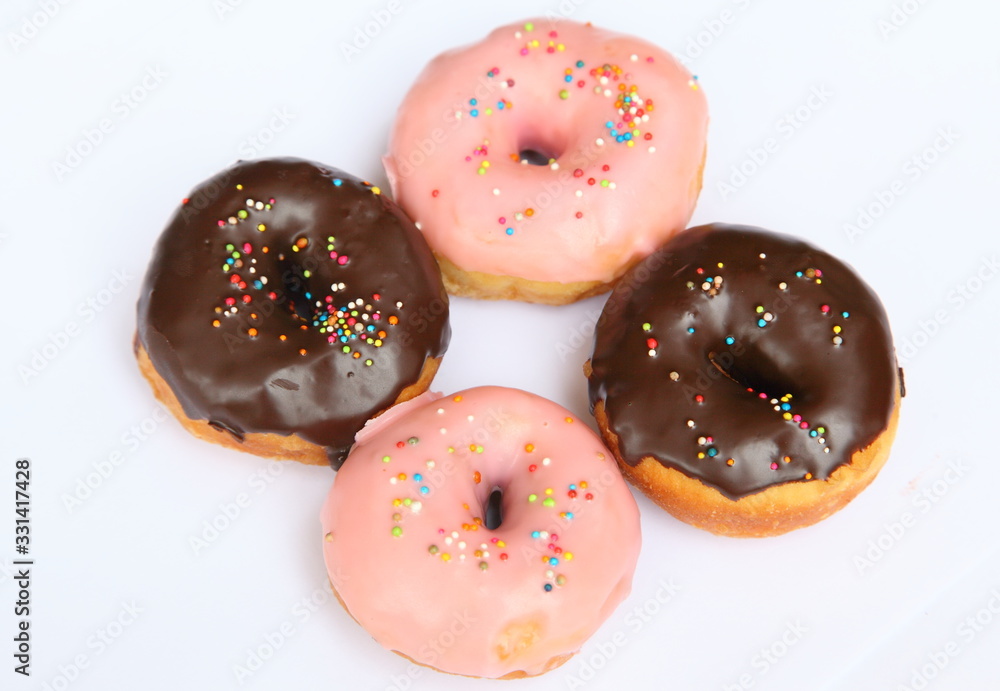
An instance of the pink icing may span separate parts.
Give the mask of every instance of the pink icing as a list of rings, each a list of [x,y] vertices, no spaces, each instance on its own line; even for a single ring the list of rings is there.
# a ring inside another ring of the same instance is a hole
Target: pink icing
[[[426,391],[411,399],[394,405],[380,415],[367,421],[362,429],[355,434],[355,443],[362,443],[372,436],[379,434],[382,429],[397,419],[420,407],[443,397],[440,392]]]
[[[330,578],[349,611],[378,642],[419,662],[451,673],[494,678],[516,671],[544,673],[553,657],[576,652],[629,593],[640,545],[638,508],[609,451],[589,428],[555,403],[526,392],[498,387],[480,387],[438,400],[427,399],[362,434],[337,477],[321,513],[325,559]],[[503,490],[503,523],[492,531],[485,526],[485,505],[493,488]]]
[[[480,43],[441,54],[426,67],[401,105],[384,163],[396,200],[420,226],[433,250],[465,270],[550,282],[613,281],[629,264],[649,254],[689,222],[698,194],[698,174],[704,155],[708,117],[706,100],[694,77],[667,52],[647,42],[574,22],[541,20],[499,28]],[[556,166],[524,165],[510,156],[531,148],[556,157]],[[635,86],[634,101],[616,109],[619,85]],[[609,120],[616,134],[633,133],[631,144],[608,134]]]

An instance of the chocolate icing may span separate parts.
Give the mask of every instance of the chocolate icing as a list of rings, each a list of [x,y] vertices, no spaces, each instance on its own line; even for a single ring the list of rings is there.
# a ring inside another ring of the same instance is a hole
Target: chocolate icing
[[[714,224],[685,230],[621,279],[606,304],[598,326],[589,385],[591,405],[603,400],[611,430],[618,437],[623,461],[633,467],[647,456],[715,488],[734,500],[786,482],[827,478],[887,429],[899,389],[895,356],[886,314],[876,295],[845,263],[799,240],[751,227]]]
[[[293,434],[327,448],[332,464],[337,468],[366,419],[391,406],[403,389],[417,381],[426,359],[443,356],[449,341],[448,301],[436,262],[418,229],[378,188],[333,168],[298,159],[284,158],[239,163],[198,186],[178,209],[157,243],[138,303],[138,338],[159,374],[168,382],[189,418],[201,419],[241,440],[246,433]]]

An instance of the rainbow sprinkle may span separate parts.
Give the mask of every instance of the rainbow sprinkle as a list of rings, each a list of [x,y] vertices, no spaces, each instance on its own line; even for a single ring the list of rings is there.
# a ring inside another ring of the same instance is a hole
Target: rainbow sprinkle
[[[590,93],[603,99],[610,99],[608,114],[602,122],[603,136],[597,137],[593,144],[602,148],[608,140],[633,148],[637,142],[646,142],[648,153],[654,153],[657,148],[650,143],[654,135],[646,129],[655,106],[653,100],[643,96],[633,73],[614,63],[590,66],[581,58],[564,64],[553,90],[553,96],[563,103],[572,100],[576,94]],[[453,112],[455,119],[487,117],[514,107],[508,98],[488,96],[498,89],[512,89],[516,81],[508,76],[510,70],[494,65],[485,70],[485,79],[480,77],[476,93],[463,100]],[[519,57],[533,55],[563,55],[568,51],[556,30],[543,31],[529,21],[512,33]],[[581,167],[574,171],[574,176],[587,184],[571,191],[580,199],[590,186],[613,191],[617,186],[615,179],[597,174],[587,175]],[[492,164],[486,157],[485,143],[464,159],[479,163],[474,169],[477,176],[486,176]],[[514,237],[520,229],[515,223],[504,223],[499,229],[502,236]],[[537,162],[524,159],[520,150],[508,154],[512,160],[523,164]],[[550,157],[545,165],[554,170],[559,170],[559,160]],[[579,220],[586,214],[581,210],[572,210],[572,218]],[[631,63],[639,63],[639,55],[630,55]],[[652,56],[644,58],[646,63],[654,63]],[[499,188],[491,188],[494,195],[500,195]],[[505,214],[506,219],[515,214]]]
[[[747,387],[746,392],[770,406],[773,411],[820,446],[825,454],[831,453],[829,442],[829,429],[824,425],[805,418],[795,407],[792,393],[776,396]],[[712,267],[698,267],[694,269],[696,275],[686,282],[687,290],[699,291],[709,299],[719,295],[726,285],[723,262],[719,262]],[[832,345],[838,348],[844,344],[845,328],[852,315],[849,311],[836,309],[829,304],[823,303],[816,306],[822,316],[830,318],[829,332]],[[719,458],[730,468],[738,463],[735,458],[722,454],[716,438],[700,430],[692,439],[695,446],[693,453],[700,459]],[[778,310],[769,308],[765,302],[752,303],[752,323],[760,330],[772,325],[778,320]],[[654,325],[647,321],[640,324],[645,354],[651,358],[661,352],[663,342],[654,336]],[[820,286],[824,279],[823,269],[808,267],[794,272],[794,277]],[[770,469],[777,470],[796,461],[792,456],[784,455],[768,462]],[[693,393],[692,400],[696,405],[704,404],[706,399],[702,393]],[[679,382],[683,377],[678,371],[669,370],[670,382]],[[779,292],[790,291],[789,281],[779,281],[776,285]],[[725,345],[732,346],[737,343],[737,337],[731,334],[724,338]],[[698,426],[694,419],[687,419],[682,424],[690,431]],[[812,480],[812,473],[803,472],[803,480]],[[695,333],[695,326],[689,326],[684,329],[689,334]],[[766,254],[760,252],[759,259],[766,259]]]
[[[238,291],[241,295],[224,297],[213,309],[215,316],[211,323],[214,328],[222,327],[221,318],[234,318],[245,310],[250,325],[243,331],[249,339],[261,337],[262,313],[273,308],[257,308],[255,303],[265,299],[278,304],[287,303],[301,322],[300,329],[313,328],[326,335],[328,344],[340,346],[341,352],[359,360],[363,357],[357,347],[362,343],[377,349],[381,347],[389,336],[389,329],[400,321],[396,315],[385,315],[378,305],[383,297],[376,292],[368,297],[344,298],[334,297],[348,290],[344,282],[331,282],[328,295],[317,296],[308,290],[302,290],[301,299],[307,300],[309,316],[304,318],[294,303],[300,296],[286,294],[283,288],[270,288],[270,278],[259,271],[257,256],[276,252],[280,261],[288,255],[267,244],[229,242],[224,245],[225,254],[220,269],[227,275],[230,287]],[[223,231],[249,221],[260,234],[269,230],[266,222],[251,215],[271,211],[277,202],[273,197],[265,201],[246,198],[245,206],[226,218],[215,223]],[[324,255],[338,267],[346,267],[350,262],[350,256],[336,250],[336,237],[327,236]],[[287,251],[293,254],[313,251],[308,237],[299,237],[288,246]],[[310,269],[302,269],[302,279],[314,277]],[[379,187],[364,183],[375,195],[380,193]],[[344,182],[337,177],[331,182],[339,188]],[[373,366],[374,360],[369,357],[364,360],[365,366]],[[278,334],[279,341],[287,341],[287,334]],[[300,354],[305,355],[306,349],[299,349]],[[264,295],[255,295],[252,290]]]
[[[539,522],[522,536],[529,542],[520,546],[521,551],[529,549],[535,551],[540,570],[540,588],[545,592],[553,592],[569,583],[568,566],[575,556],[561,544],[557,526],[566,526],[573,522],[585,508],[597,499],[598,492],[585,478],[558,487],[545,483],[543,469],[553,466],[553,461],[537,441],[529,440],[522,445],[524,455],[518,467],[538,483],[522,500],[531,511],[546,509],[544,514],[532,514]],[[484,574],[510,560],[510,546],[486,527],[486,507],[461,503],[461,510],[469,517],[456,526],[437,526],[426,548],[427,555],[443,564],[471,562]],[[433,473],[438,462],[429,457],[413,472],[388,472],[386,481],[394,487],[394,497],[387,508],[391,520],[388,529],[393,539],[413,538],[406,524],[425,509],[425,503],[451,501],[446,493],[436,493]],[[455,441],[451,442],[431,440],[427,452],[431,457],[437,450],[459,455],[469,466],[470,476],[476,485],[490,482],[476,467],[479,455],[487,451],[482,444]],[[428,442],[415,437],[397,440],[395,446],[399,449]],[[447,406],[462,405],[462,396],[439,402],[438,413],[444,415]],[[372,459],[385,465],[394,461],[389,454],[377,452]],[[568,424],[575,422],[571,416],[562,420]],[[469,414],[466,419],[472,422],[475,418]]]

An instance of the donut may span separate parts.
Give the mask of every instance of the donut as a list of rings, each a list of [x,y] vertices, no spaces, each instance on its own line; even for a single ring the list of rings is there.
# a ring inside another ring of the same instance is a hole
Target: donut
[[[393,409],[366,425],[342,470],[337,475],[321,514],[325,562],[333,589],[345,608],[381,645],[417,663],[450,673],[484,678],[514,678],[541,674],[565,662],[628,595],[641,543],[638,508],[613,459],[597,435],[560,405],[521,390],[482,386],[444,398],[430,392]]]
[[[886,313],[874,291],[845,263],[800,240],[753,227],[715,224],[685,230],[625,276],[613,291],[598,322],[592,359],[585,365],[592,408],[604,438],[627,478],[658,504],[683,521],[721,535],[747,537],[775,535],[816,523],[844,506],[872,481],[887,459],[895,433],[903,388]]]
[[[331,167],[291,157],[239,162],[196,187],[183,202],[158,240],[141,291],[134,347],[140,368],[156,395],[193,435],[228,447],[270,457],[339,467],[357,432],[369,418],[428,389],[449,342],[448,300],[433,255],[411,221],[378,187]]]
[[[422,230],[441,264],[447,289],[454,295],[562,304],[604,292],[629,267],[687,225],[699,194],[706,148],[707,103],[696,79],[666,51],[648,42],[575,22],[540,19],[498,28],[483,41],[439,55],[422,72],[401,104],[383,161],[395,199]]]

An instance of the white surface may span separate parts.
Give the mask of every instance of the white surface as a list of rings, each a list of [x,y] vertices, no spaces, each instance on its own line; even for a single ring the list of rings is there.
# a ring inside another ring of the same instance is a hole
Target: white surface
[[[379,163],[394,111],[415,74],[438,51],[479,37],[501,23],[560,9],[556,1],[494,3],[189,0],[166,2],[5,0],[0,16],[0,147],[0,270],[4,279],[0,499],[0,565],[13,560],[13,463],[19,455],[33,459],[32,677],[12,673],[15,583],[0,570],[0,689],[471,689],[492,685],[416,669],[380,648],[327,597],[317,513],[332,479],[330,470],[286,465],[266,484],[269,462],[199,442],[172,420],[155,424],[153,397],[134,366],[130,346],[138,287],[154,241],[172,210],[192,186],[243,155],[300,155],[382,181]],[[522,689],[737,689],[740,682],[755,689],[1000,689],[1000,567],[995,358],[1000,282],[976,277],[998,254],[997,225],[1000,6],[992,2],[721,0],[716,3],[564,2],[572,16],[645,37],[689,59],[707,95],[712,116],[704,192],[694,220],[750,223],[802,236],[849,261],[879,291],[889,312],[907,375],[908,392],[892,457],[877,481],[845,510],[820,525],[775,539],[748,542],[721,538],[684,526],[640,497],[645,541],[631,598],[569,664],[541,678],[510,684]],[[434,388],[449,391],[489,382],[520,386],[587,414],[582,366],[602,297],[564,308],[453,301],[454,339]],[[903,190],[870,229],[852,241],[843,227],[898,179]],[[196,554],[189,541],[242,492],[250,503],[210,545]],[[106,117],[112,130],[77,167],[60,177],[52,166]],[[67,509],[65,498],[114,452],[123,460],[80,506]],[[770,138],[772,154],[742,186],[725,196],[718,185]],[[73,321],[78,328],[40,372],[24,381],[22,368]],[[253,649],[284,636],[279,650],[241,685],[234,670]],[[375,13],[393,17],[349,62],[341,49]],[[959,136],[920,173],[910,160],[934,144],[942,129]],[[276,109],[290,121],[256,150],[249,139],[271,125]],[[26,45],[13,46],[11,36],[37,17],[47,19]],[[949,663],[927,683],[912,677],[933,659]],[[149,93],[132,109],[119,98],[144,82]],[[884,553],[867,568],[857,563],[881,539]],[[123,291],[109,293],[116,272],[128,275]],[[122,608],[133,601],[142,610],[132,623]],[[801,128],[781,121],[801,107]],[[117,635],[108,646],[94,636],[99,629]],[[315,595],[322,602],[313,613],[300,603]],[[110,297],[98,313],[81,305]],[[665,605],[666,592],[664,582],[681,588]]]

